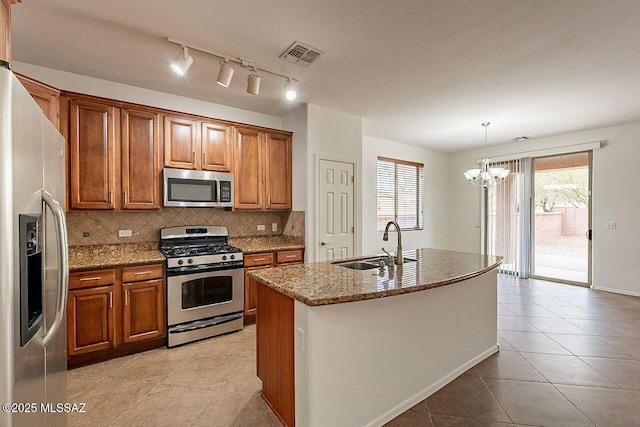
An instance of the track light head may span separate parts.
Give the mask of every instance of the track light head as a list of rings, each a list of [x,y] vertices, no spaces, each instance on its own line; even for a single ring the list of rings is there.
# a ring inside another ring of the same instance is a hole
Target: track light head
[[[234,69],[230,67],[227,60],[223,59],[221,62],[220,72],[219,73],[216,82],[223,87],[228,88],[231,82],[234,73]]]
[[[288,101],[292,102],[296,100],[297,98],[297,93],[294,85],[290,78],[287,78],[287,80],[285,83],[285,96]]]
[[[250,74],[249,74],[247,82],[247,92],[250,94],[257,95],[259,94],[260,84],[261,78],[256,73],[254,68]]]
[[[171,64],[171,68],[174,72],[180,76],[184,76],[193,63],[193,58],[189,55],[187,46],[183,46],[182,52],[178,56]]]

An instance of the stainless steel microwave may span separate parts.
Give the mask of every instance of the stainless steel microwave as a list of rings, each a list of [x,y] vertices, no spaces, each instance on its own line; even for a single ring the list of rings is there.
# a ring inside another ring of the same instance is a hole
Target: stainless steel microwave
[[[164,181],[164,207],[233,207],[234,181],[234,175],[229,173],[176,169],[163,169]]]

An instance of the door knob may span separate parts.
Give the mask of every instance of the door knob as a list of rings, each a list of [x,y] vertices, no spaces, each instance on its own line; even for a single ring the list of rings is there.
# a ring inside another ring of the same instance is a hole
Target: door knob
[[[328,243],[326,241],[322,241],[319,243],[323,246],[324,246]]]

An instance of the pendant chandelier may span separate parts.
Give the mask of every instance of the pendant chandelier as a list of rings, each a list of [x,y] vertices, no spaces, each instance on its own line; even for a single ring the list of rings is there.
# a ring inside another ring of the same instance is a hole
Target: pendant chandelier
[[[488,149],[487,140],[487,129],[491,122],[486,122],[481,124],[485,129],[485,155],[482,161],[481,168],[476,168],[468,169],[464,174],[466,179],[477,187],[485,188],[492,187],[505,180],[505,179],[509,174],[509,170],[497,167],[489,167],[490,160],[487,154]]]

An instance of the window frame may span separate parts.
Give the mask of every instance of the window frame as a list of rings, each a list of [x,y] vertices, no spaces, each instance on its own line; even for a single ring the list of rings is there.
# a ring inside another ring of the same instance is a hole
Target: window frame
[[[379,223],[379,184],[378,180],[379,162],[393,163],[394,173],[393,186],[394,202],[393,200],[394,216],[394,221],[398,224],[398,165],[410,166],[416,168],[416,186],[418,193],[416,199],[416,223],[414,227],[401,227],[401,231],[419,231],[424,229],[424,164],[410,161],[381,156],[377,156],[376,167],[376,222]],[[384,231],[384,225],[381,230],[377,227],[379,232]]]

